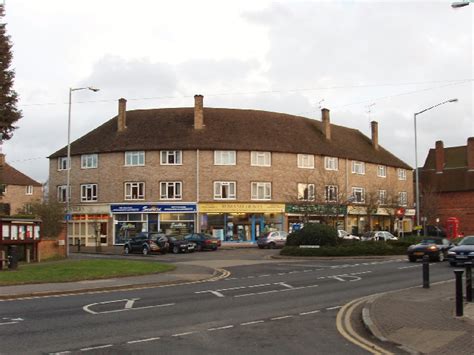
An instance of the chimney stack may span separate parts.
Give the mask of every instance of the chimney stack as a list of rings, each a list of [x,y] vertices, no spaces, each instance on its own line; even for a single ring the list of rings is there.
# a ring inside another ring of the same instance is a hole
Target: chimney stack
[[[201,129],[204,127],[203,108],[203,96],[201,95],[195,95],[194,97],[195,101],[194,110],[194,128],[197,129]]]
[[[436,141],[435,150],[436,171],[437,175],[443,173],[443,171],[445,164],[445,155],[443,141]]]
[[[474,137],[469,137],[467,141],[467,163],[468,171],[470,171],[474,172]]]
[[[127,128],[126,125],[126,104],[127,100],[123,98],[119,98],[118,112],[117,129],[118,133],[123,131]]]
[[[377,150],[379,149],[378,138],[378,122],[374,121],[372,121],[371,124],[372,142],[373,147]]]
[[[322,111],[322,116],[323,132],[326,139],[330,140],[331,138],[330,118],[329,111],[330,113],[330,110],[326,108],[324,108],[320,111]]]

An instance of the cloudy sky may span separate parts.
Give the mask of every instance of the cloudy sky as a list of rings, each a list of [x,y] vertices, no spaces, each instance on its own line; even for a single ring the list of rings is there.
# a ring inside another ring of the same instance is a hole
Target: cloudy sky
[[[356,128],[370,137],[370,120],[378,120],[380,144],[409,164],[415,166],[413,113],[452,98],[458,98],[459,102],[444,105],[418,116],[419,161],[420,166],[437,139],[447,146],[465,145],[468,137],[474,135],[473,102],[473,4],[456,10],[450,8],[451,0],[429,1],[363,1],[359,0],[319,1],[290,1],[242,0],[238,1],[186,0],[161,1],[141,0],[6,0],[6,22],[14,47],[15,88],[20,97],[19,107],[24,114],[12,139],[4,144],[3,151],[11,165],[41,182],[48,179],[48,156],[67,144],[67,127],[68,91],[70,87],[96,86],[101,92],[74,91],[72,110],[72,140],[76,139],[116,115],[118,97],[128,98],[128,109],[193,106],[193,94],[204,94],[204,106],[258,109],[300,115],[320,120],[320,106],[331,109],[331,123]]]

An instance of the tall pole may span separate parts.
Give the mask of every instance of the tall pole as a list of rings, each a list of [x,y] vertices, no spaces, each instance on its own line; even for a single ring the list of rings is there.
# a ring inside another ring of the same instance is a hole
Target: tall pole
[[[419,174],[418,170],[417,151],[417,126],[416,119],[418,115],[439,106],[448,103],[456,102],[459,100],[456,98],[447,100],[440,103],[427,108],[414,114],[414,118],[415,152],[415,181],[416,187],[415,185],[416,199],[416,211],[417,231],[417,235],[420,236],[420,229],[418,229],[420,225],[420,214],[419,191]]]
[[[70,225],[69,221],[70,215],[70,181],[71,159],[71,148],[70,144],[71,124],[71,106],[72,93],[73,89],[71,87],[69,90],[68,117],[68,122],[67,145],[67,169],[66,192],[66,236],[65,240],[66,248],[66,257],[69,257],[69,239]]]

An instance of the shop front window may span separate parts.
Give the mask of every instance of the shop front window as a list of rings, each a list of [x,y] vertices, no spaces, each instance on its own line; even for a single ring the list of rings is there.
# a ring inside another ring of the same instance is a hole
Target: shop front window
[[[118,214],[114,216],[115,222],[115,244],[122,244],[126,243],[129,239],[135,236],[139,233],[148,231],[148,222],[147,214],[140,214]]]

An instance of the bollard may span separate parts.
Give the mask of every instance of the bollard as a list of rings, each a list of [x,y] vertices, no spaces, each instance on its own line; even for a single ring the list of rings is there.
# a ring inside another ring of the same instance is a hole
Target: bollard
[[[9,253],[8,258],[9,262],[8,267],[9,269],[14,270],[18,268],[18,263],[17,246],[15,245],[10,245],[8,248]]]
[[[472,302],[472,262],[465,262],[466,273],[465,277],[466,283],[466,301],[468,302]]]
[[[423,259],[422,273],[423,279],[423,288],[430,288],[429,269],[429,256],[424,254]]]
[[[81,246],[81,242],[79,238],[77,241],[77,252],[80,252]]]
[[[454,270],[455,276],[455,290],[456,310],[456,316],[459,317],[463,316],[463,303],[462,282],[462,275],[464,271],[461,269],[456,269]]]

